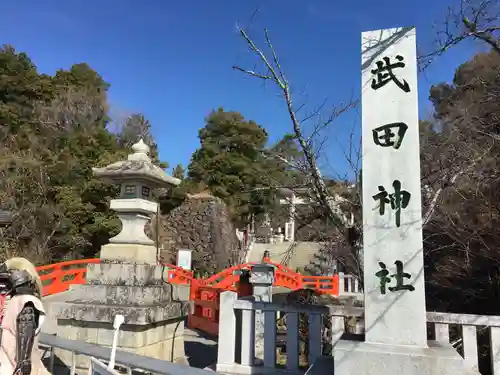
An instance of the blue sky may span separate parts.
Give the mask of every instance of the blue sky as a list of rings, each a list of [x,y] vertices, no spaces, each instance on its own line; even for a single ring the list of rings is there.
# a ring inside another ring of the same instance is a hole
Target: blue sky
[[[268,28],[289,80],[297,95],[307,92],[307,103],[312,107],[327,99],[331,104],[360,93],[360,40],[362,31],[401,26],[416,26],[419,49],[429,47],[434,37],[433,24],[445,15],[446,7],[455,0],[357,0],[340,2],[331,0],[185,0],[181,1],[163,0],[99,0],[25,0],[3,2],[0,29],[0,43],[11,43],[17,50],[27,52],[42,72],[52,74],[59,68],[69,68],[73,63],[87,62],[111,84],[110,99],[114,113],[143,112],[153,125],[153,132],[159,144],[161,157],[173,166],[178,163],[187,165],[192,152],[199,146],[197,135],[206,115],[214,108],[221,106],[226,109],[240,111],[246,118],[255,120],[267,129],[273,141],[292,129],[283,104],[272,86],[247,78],[231,69],[232,65],[239,64],[252,68],[255,61],[236,31],[236,24],[247,25],[255,8],[260,9],[248,28],[258,43],[263,41],[263,27]],[[431,84],[452,79],[455,67],[469,58],[477,45],[467,44],[455,49],[438,60],[420,79],[420,111],[423,117],[429,113],[428,90]],[[329,131],[322,166],[327,174],[347,172],[348,167],[338,144],[346,144],[353,125],[359,126],[358,114],[354,112],[340,119]]]

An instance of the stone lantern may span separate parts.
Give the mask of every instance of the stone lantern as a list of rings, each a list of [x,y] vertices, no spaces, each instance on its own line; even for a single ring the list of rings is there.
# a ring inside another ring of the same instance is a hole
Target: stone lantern
[[[272,264],[262,263],[260,264],[256,264],[252,266],[250,282],[252,283],[254,292],[254,296],[256,301],[269,302],[271,301],[272,291],[272,286],[274,279],[275,268]]]
[[[144,232],[144,226],[157,211],[158,204],[151,200],[152,189],[180,184],[180,180],[169,176],[160,168],[153,164],[148,156],[149,147],[141,140],[132,147],[133,153],[129,155],[127,160],[114,163],[106,167],[93,169],[95,175],[109,182],[119,184],[121,192],[120,197],[111,201],[110,207],[117,212],[122,224],[122,231],[101,248],[100,263],[88,265],[85,285],[72,285],[65,302],[51,304],[52,314],[57,317],[58,333],[60,337],[76,340],[84,337],[86,342],[111,347],[115,333],[113,323],[116,315],[124,315],[124,323],[119,333],[119,349],[155,358],[173,361],[184,360],[183,323],[188,311],[188,303],[180,301],[178,286],[167,283],[163,276],[163,266],[157,263],[155,243]],[[77,356],[76,369],[85,371],[88,367],[88,357]],[[71,352],[56,351],[56,355],[66,364],[72,363]]]
[[[275,277],[275,268],[273,265],[265,263],[252,265],[250,281],[253,287],[253,296],[255,301],[260,302],[272,302],[272,287]],[[255,316],[255,356],[257,360],[256,364],[262,362],[264,358],[264,315],[262,311],[256,311]]]
[[[127,160],[117,162],[102,168],[93,168],[94,175],[108,182],[120,185],[120,198],[111,200],[110,208],[117,212],[122,224],[122,229],[120,233],[109,240],[110,244],[103,246],[101,250],[101,259],[133,260],[137,263],[156,263],[156,248],[153,240],[146,236],[144,228],[151,217],[157,212],[158,204],[152,200],[152,189],[178,185],[182,181],[168,175],[160,168],[152,163],[149,154],[150,148],[141,140],[132,146],[133,153],[129,155]]]

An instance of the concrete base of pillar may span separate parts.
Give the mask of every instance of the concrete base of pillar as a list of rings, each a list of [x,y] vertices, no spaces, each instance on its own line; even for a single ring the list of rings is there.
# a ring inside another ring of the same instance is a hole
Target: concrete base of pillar
[[[393,374],[416,375],[480,375],[477,370],[466,367],[464,360],[452,346],[438,343],[434,341],[429,341],[429,348],[422,348],[402,346],[397,346],[341,340],[334,347],[334,357],[335,375],[382,375]]]

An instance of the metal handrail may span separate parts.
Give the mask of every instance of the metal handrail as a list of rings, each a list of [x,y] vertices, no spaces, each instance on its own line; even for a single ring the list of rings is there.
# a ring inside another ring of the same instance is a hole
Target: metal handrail
[[[204,370],[149,357],[119,350],[117,350],[115,360],[117,365],[127,368],[127,372],[131,374],[133,369],[139,369],[148,372],[163,375],[214,375],[214,371]],[[73,353],[71,369],[70,375],[74,375],[76,368],[76,355],[83,355],[106,361],[111,357],[111,348],[101,346],[80,341],[66,339],[53,335],[41,333],[39,341],[41,347],[50,348],[50,358],[49,371],[53,374],[54,362],[54,348],[65,350]]]

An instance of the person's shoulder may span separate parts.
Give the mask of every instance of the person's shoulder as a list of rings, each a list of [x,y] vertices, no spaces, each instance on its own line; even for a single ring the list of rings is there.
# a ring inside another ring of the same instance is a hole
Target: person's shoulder
[[[35,308],[37,310],[42,313],[46,313],[45,312],[42,301],[37,297],[37,296],[29,294],[22,294],[18,295],[14,295],[9,303],[13,303],[16,305],[21,309],[27,304],[32,304]]]

